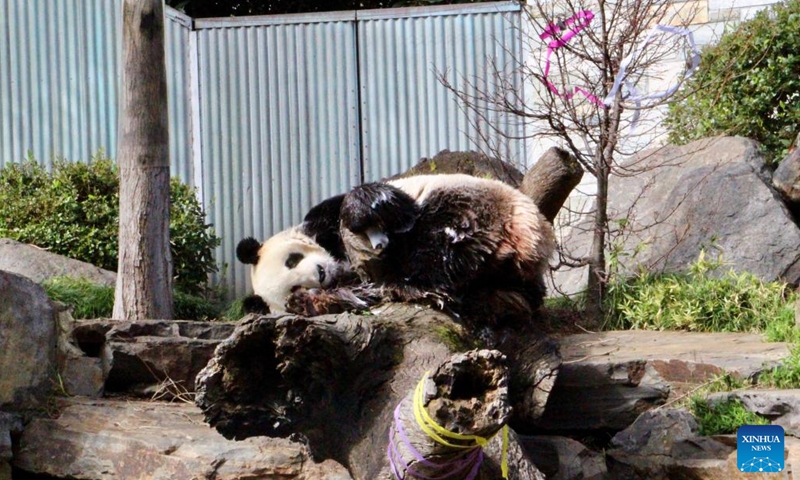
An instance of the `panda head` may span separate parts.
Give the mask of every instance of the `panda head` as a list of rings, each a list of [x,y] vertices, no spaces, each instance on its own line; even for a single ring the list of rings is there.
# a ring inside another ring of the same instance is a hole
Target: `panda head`
[[[286,311],[285,302],[292,292],[300,288],[325,288],[333,285],[346,269],[346,265],[336,259],[316,242],[297,227],[294,227],[276,234],[262,244],[250,236],[239,242],[236,253],[241,262],[252,265],[251,276],[254,294],[263,299],[272,313]]]

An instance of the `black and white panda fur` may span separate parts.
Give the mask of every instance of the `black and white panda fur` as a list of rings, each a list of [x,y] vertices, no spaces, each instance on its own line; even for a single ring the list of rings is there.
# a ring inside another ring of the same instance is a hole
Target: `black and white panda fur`
[[[253,294],[264,300],[272,312],[286,310],[309,315],[332,312],[367,306],[379,297],[403,300],[437,299],[464,316],[502,318],[506,312],[513,316],[528,315],[539,306],[544,295],[543,275],[555,246],[552,227],[529,197],[502,182],[459,174],[423,175],[361,185],[348,193],[327,200],[310,210],[301,225],[279,233],[262,244],[251,238],[243,240],[237,248],[237,256],[242,262],[252,264]],[[354,283],[352,273],[358,274],[364,283]],[[249,301],[250,308],[260,304],[257,297]],[[380,288],[380,295],[367,287]]]

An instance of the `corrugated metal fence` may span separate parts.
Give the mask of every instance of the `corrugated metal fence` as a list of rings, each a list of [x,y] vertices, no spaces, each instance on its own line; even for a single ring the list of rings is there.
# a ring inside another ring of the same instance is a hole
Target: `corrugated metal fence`
[[[195,186],[222,244],[215,253],[230,294],[241,295],[250,287],[246,269],[235,260],[235,244],[245,236],[266,237],[301,220],[305,212],[316,203],[360,183],[392,175],[441,150],[486,149],[474,125],[478,119],[462,110],[455,98],[435,77],[443,71],[452,83],[467,90],[495,88],[489,73],[495,65],[507,72],[516,86],[523,82],[512,75],[511,67],[521,55],[520,8],[516,1],[439,7],[194,20],[167,7],[166,32],[172,174]],[[82,161],[101,148],[113,154],[116,150],[118,64],[120,11],[107,0],[0,0],[0,163],[22,160],[28,151],[45,164],[55,156]],[[506,158],[525,163],[524,142],[503,140]],[[498,124],[509,124],[509,134],[521,138],[521,124],[494,117]]]

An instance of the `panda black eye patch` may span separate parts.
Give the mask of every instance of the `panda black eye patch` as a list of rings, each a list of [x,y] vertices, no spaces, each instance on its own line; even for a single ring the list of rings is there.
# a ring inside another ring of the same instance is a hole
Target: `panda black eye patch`
[[[286,258],[285,266],[290,269],[294,268],[303,260],[304,256],[302,253],[292,253]]]

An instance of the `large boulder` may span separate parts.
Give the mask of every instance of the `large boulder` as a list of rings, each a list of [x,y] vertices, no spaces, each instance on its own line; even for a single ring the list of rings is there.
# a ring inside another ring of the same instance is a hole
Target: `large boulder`
[[[303,444],[283,439],[256,437],[241,441],[229,441],[205,424],[198,408],[182,403],[139,402],[126,400],[95,400],[76,398],[62,398],[54,405],[60,413],[56,418],[36,418],[27,425],[20,439],[20,447],[14,458],[15,467],[25,472],[48,475],[48,478],[78,478],[88,480],[118,479],[122,480],[211,478],[219,480],[250,479],[349,480],[351,476],[343,466],[330,460],[319,463],[314,462]]]
[[[794,149],[783,159],[774,173],[772,180],[773,185],[779,191],[796,218],[800,215],[800,134],[798,134]]]
[[[701,140],[682,146],[667,146],[642,153],[621,168],[628,175],[611,177],[609,191],[609,218],[612,225],[625,225],[625,234],[620,239],[625,252],[639,252],[633,257],[619,257],[623,271],[634,272],[641,268],[651,271],[679,271],[696,261],[701,250],[720,251],[724,261],[737,271],[748,271],[767,281],[780,279],[793,283],[800,281],[800,232],[788,209],[770,183],[770,176],[757,142],[741,137],[717,137]],[[589,228],[591,219],[586,218],[565,235],[562,245],[574,255],[583,256],[588,253],[593,229]],[[585,289],[585,268],[555,274],[554,284],[568,294]],[[723,274],[728,268],[722,268],[717,274]]]
[[[82,278],[99,285],[114,286],[116,279],[116,273],[108,271],[87,263],[49,252],[38,247],[18,242],[13,239],[0,239],[0,269],[24,276],[36,282],[41,283],[54,277],[69,277],[78,279]]]
[[[32,408],[43,403],[55,385],[57,329],[54,308],[42,287],[27,278],[8,272],[0,270],[0,410],[16,410]]]

